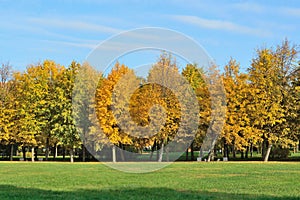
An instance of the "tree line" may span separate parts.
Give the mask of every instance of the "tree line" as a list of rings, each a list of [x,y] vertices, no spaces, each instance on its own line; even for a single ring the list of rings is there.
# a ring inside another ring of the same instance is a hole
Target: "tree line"
[[[297,56],[298,52],[297,46],[285,40],[279,46],[258,49],[247,71],[242,71],[239,63],[232,58],[220,73],[214,65],[207,70],[196,64],[188,64],[181,70],[175,60],[170,54],[162,53],[145,78],[137,76],[134,71],[124,64],[116,63],[107,76],[96,70],[87,63],[80,64],[74,61],[67,68],[47,59],[41,63],[28,66],[24,72],[15,72],[8,63],[2,64],[0,73],[1,79],[0,94],[1,98],[0,127],[0,145],[9,150],[9,156],[12,161],[16,147],[22,151],[25,160],[26,150],[31,149],[32,160],[36,159],[37,149],[44,149],[45,159],[48,160],[50,148],[59,146],[69,151],[71,163],[74,156],[74,149],[79,149],[84,162],[87,152],[86,147],[90,146],[89,151],[96,152],[111,146],[113,160],[116,160],[116,147],[137,152],[141,152],[148,147],[151,151],[149,155],[152,159],[154,151],[158,151],[155,160],[162,161],[164,152],[168,161],[169,143],[175,139],[179,143],[192,137],[190,147],[191,151],[200,148],[210,123],[213,119],[211,91],[207,81],[222,81],[226,98],[226,106],[225,123],[219,137],[215,140],[215,144],[227,158],[231,153],[234,158],[239,151],[242,157],[252,156],[253,149],[258,149],[266,162],[269,158],[272,149],[284,149],[295,148],[299,146],[300,132],[299,128],[300,68],[300,63]],[[196,105],[184,98],[180,99],[170,88],[175,87],[181,91],[180,95],[188,96],[190,91],[179,80],[179,76],[185,78],[196,98]],[[192,130],[187,124],[196,119],[198,128]],[[209,151],[209,159],[213,159],[214,149]],[[95,111],[96,116],[90,115]],[[99,134],[100,127],[103,134]],[[96,88],[95,93],[92,88]]]

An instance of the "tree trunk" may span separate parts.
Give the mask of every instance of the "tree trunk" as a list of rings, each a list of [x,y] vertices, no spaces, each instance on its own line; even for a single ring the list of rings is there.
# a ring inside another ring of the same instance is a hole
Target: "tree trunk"
[[[72,146],[70,149],[70,162],[73,163],[74,161],[74,150]]]
[[[54,159],[56,159],[58,155],[58,146],[59,145],[55,144],[55,148]]]
[[[66,154],[65,150],[65,146],[63,146],[63,160],[65,160],[65,154]]]
[[[10,161],[13,161],[13,157],[14,145],[12,143],[10,146]]]
[[[24,161],[26,161],[26,149],[23,145],[22,149],[23,157]]]
[[[159,147],[159,144],[160,146],[159,142],[157,142],[156,147],[156,161],[160,160],[159,159],[159,149],[158,151]]]
[[[123,152],[122,148],[120,148],[120,156],[122,161],[125,161],[124,150]]]
[[[229,160],[229,153],[230,153],[228,145],[227,144],[226,152],[226,156]]]
[[[114,162],[115,164],[116,160],[116,147],[114,144],[112,147],[112,162]]]
[[[166,149],[166,162],[169,162],[169,146],[167,144]]]
[[[265,137],[266,136],[263,136],[263,140],[261,153],[263,158],[265,158],[268,146],[269,146],[269,142],[268,141]]]
[[[267,162],[269,158],[270,152],[271,152],[272,144],[269,144],[268,147],[266,154],[264,158],[264,162]]]
[[[156,146],[156,139],[155,139],[152,147],[151,148],[150,161],[152,160],[153,154],[155,150]]]
[[[45,156],[45,160],[48,161],[49,153],[49,137],[47,137],[46,142],[46,147]]]
[[[188,153],[189,148],[187,148],[186,150],[186,154],[185,158],[186,156],[185,160],[188,161],[188,157],[189,151]]]
[[[246,148],[245,156],[246,160],[248,157],[249,149],[248,145]]]
[[[85,144],[82,144],[82,161],[85,162],[86,160],[86,151]],[[84,141],[84,143],[85,143],[85,142]]]
[[[207,162],[210,162],[211,160],[212,154],[213,153],[209,152],[207,160]]]
[[[214,147],[209,153],[207,162],[214,161]]]
[[[244,153],[245,152],[241,151],[241,159],[244,159]]]
[[[263,141],[261,148],[261,156],[264,157],[265,157],[265,146],[264,148],[265,144],[265,141]]]
[[[88,132],[86,127],[84,127],[83,132],[83,139],[82,143],[83,141],[82,146],[82,161],[85,162],[86,160],[86,136],[87,132]]]
[[[35,150],[35,160],[38,161],[38,147],[36,147]]]
[[[35,148],[33,146],[31,149],[31,161],[34,162],[35,161],[34,157],[35,159]]]
[[[214,152],[214,157],[215,157],[219,156],[217,155],[218,153],[218,151],[215,145]]]
[[[199,154],[199,158],[201,162],[203,158],[203,151],[201,147],[200,149]]]
[[[119,148],[120,156],[122,161],[125,161],[125,158],[123,148],[123,144],[119,143]]]
[[[233,158],[236,158],[236,152],[235,147],[235,143],[233,142],[232,150],[233,156]]]
[[[154,151],[151,149],[151,151],[149,159],[151,162],[153,155]]]
[[[229,146],[226,142],[224,137],[224,148],[223,157],[227,157],[228,159],[229,155]]]
[[[194,140],[191,144],[191,160],[194,161]]]
[[[159,151],[159,155],[158,162],[162,162],[163,158],[164,144],[164,142],[162,142],[161,145],[161,147]]]
[[[250,155],[252,159],[253,156],[253,143],[251,143],[250,150]]]
[[[224,146],[223,157],[226,157],[227,147],[227,143],[226,145],[225,137],[223,141],[224,143],[223,144]]]

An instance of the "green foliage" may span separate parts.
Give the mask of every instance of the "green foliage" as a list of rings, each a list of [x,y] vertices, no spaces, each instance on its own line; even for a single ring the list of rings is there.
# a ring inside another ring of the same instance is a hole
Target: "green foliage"
[[[75,80],[76,82],[75,86],[73,89],[72,104],[73,102],[73,115],[77,128],[77,130],[81,136],[82,144],[89,149],[93,151],[97,151],[102,149],[103,145],[106,143],[105,138],[102,134],[99,133],[98,122],[97,118],[95,115],[95,108],[96,104],[95,97],[95,91],[98,86],[100,86],[104,77],[87,63],[84,63],[79,69]]]
[[[208,88],[208,86],[205,81],[206,76],[202,68],[200,68],[195,64],[189,64],[183,69],[182,74],[184,76],[191,86],[197,98],[199,106],[199,127],[197,132],[195,135],[195,139],[193,145],[200,147],[207,132],[207,128],[209,127],[209,117],[211,113],[211,106],[209,93]]]

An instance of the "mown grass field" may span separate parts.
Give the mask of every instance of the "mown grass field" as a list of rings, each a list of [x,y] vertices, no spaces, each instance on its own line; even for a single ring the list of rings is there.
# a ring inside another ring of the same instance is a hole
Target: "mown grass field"
[[[174,163],[163,169],[154,172],[142,174],[131,174],[118,171],[110,168],[100,163],[56,163],[38,162],[34,163],[26,162],[0,162],[0,200],[11,199],[124,199],[128,200],[133,199],[232,199],[300,199],[300,163],[292,162],[285,163],[275,162],[266,163],[258,162],[219,162],[205,163],[189,162],[191,163],[182,162]]]

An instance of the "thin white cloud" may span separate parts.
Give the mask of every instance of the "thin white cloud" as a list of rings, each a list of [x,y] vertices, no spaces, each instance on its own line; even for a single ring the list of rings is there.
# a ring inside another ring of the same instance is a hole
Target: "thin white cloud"
[[[41,39],[37,39],[35,36],[30,39],[34,38],[34,40],[41,41],[45,41],[49,42],[51,41],[58,44],[62,44],[77,47],[89,48],[91,49],[95,47],[99,42],[99,40],[91,40],[75,37],[65,34],[58,33],[50,31],[44,28],[26,24],[21,25],[11,24],[7,24],[5,27],[12,30],[20,32],[26,32],[38,35]],[[27,40],[31,38],[26,38],[23,34],[13,38],[18,39],[25,39]],[[44,38],[52,38],[50,39],[42,39]]]
[[[80,31],[89,31],[105,33],[113,34],[118,33],[123,30],[114,28],[107,26],[97,24],[89,23],[81,21],[71,20],[56,19],[40,18],[31,18],[30,17],[29,22],[37,24],[43,26],[45,26],[50,27],[48,26],[59,28],[70,29]]]
[[[266,11],[267,9],[266,7],[260,4],[252,2],[244,1],[246,2],[240,2],[232,4],[231,7],[238,11],[249,12],[258,13],[262,13]]]
[[[93,49],[96,47],[99,42],[96,43],[90,42],[91,43],[87,42],[83,42],[85,41],[79,42],[70,42],[64,41],[48,40],[41,40],[41,41],[49,43],[51,43],[59,45],[69,46],[82,48]]]
[[[278,11],[284,15],[291,17],[300,17],[300,8],[295,8],[286,7],[282,8],[279,8]]]
[[[227,31],[235,33],[238,33],[252,35],[265,37],[271,35],[271,33],[267,31],[261,29],[240,25],[229,21],[223,20],[216,20],[201,18],[196,16],[180,15],[172,15],[171,18],[175,20],[190,24],[196,26],[203,28],[210,29]]]

